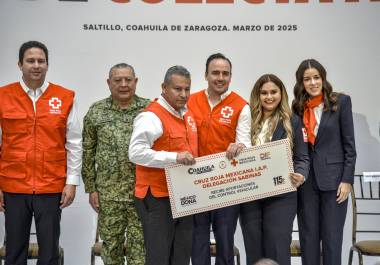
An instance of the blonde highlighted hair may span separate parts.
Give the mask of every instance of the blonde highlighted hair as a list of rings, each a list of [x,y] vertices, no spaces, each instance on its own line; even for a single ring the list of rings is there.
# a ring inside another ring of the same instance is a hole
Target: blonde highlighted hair
[[[273,74],[264,74],[257,80],[251,92],[250,101],[251,115],[252,119],[251,128],[251,141],[254,146],[257,139],[262,129],[262,127],[265,121],[264,118],[264,113],[260,98],[261,89],[265,83],[272,82],[280,89],[281,96],[281,100],[279,104],[268,119],[269,119],[269,129],[267,134],[265,137],[265,142],[269,142],[279,122],[282,122],[290,142],[292,148],[293,146],[293,132],[291,123],[291,119],[292,113],[288,103],[288,95],[285,87],[282,81],[278,77]]]

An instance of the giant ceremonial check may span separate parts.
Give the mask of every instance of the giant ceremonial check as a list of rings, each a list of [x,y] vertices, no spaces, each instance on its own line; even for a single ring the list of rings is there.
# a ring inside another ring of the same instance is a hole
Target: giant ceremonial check
[[[289,173],[293,171],[292,153],[290,147],[288,139],[271,142],[258,146],[244,149],[234,160],[227,160],[225,152],[202,157],[196,159],[196,164],[189,166],[175,164],[165,168],[166,175],[173,217],[175,218],[211,210],[267,197],[289,192],[297,190],[291,184]]]

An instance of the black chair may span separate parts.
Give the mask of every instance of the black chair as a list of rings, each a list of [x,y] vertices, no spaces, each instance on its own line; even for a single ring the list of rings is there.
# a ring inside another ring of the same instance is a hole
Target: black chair
[[[290,249],[291,257],[301,257],[301,252],[300,241],[297,239],[292,239],[291,246],[290,244]],[[298,230],[293,230],[293,233],[298,233]]]
[[[379,238],[380,229],[378,224],[377,229],[369,228],[365,224],[365,219],[371,218],[377,220],[375,223],[379,224],[380,218],[380,182],[365,182],[362,175],[355,175],[355,183],[351,192],[352,207],[353,213],[352,218],[352,245],[350,249],[348,265],[351,265],[354,251],[358,253],[359,264],[363,265],[363,256],[380,256],[380,240],[365,240],[357,241],[357,236],[359,233],[369,235],[376,235],[376,238]]]

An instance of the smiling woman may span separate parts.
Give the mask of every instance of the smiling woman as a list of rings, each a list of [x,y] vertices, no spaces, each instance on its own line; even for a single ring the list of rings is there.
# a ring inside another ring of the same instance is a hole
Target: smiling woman
[[[351,98],[344,94],[333,92],[332,86],[327,79],[327,73],[324,67],[314,59],[308,59],[301,62],[296,72],[296,83],[294,87],[294,100],[292,106],[294,112],[303,117],[309,144],[309,153],[312,165],[310,173],[310,177],[300,189],[298,195],[298,221],[300,233],[300,240],[302,251],[302,261],[305,264],[315,265],[320,264],[321,254],[322,253],[323,264],[341,264],[341,256],[343,236],[343,231],[347,209],[347,199],[354,180],[356,153]],[[322,244],[322,252],[319,250]]]
[[[281,100],[281,91],[279,87],[274,83],[271,81],[269,81],[262,86],[260,93],[260,100],[262,104],[264,114],[264,118],[268,117],[275,111]]]
[[[258,145],[277,140],[288,138],[291,144],[293,152],[294,173],[290,173],[289,179],[295,187],[301,186],[307,177],[309,166],[309,161],[307,149],[307,145],[303,140],[302,123],[299,117],[295,115],[292,116],[290,108],[288,104],[288,96],[283,82],[276,76],[272,74],[265,74],[257,80],[252,90],[250,102],[252,119],[251,132],[252,145]],[[293,224],[297,209],[297,192],[288,193],[242,204],[240,208],[240,222],[243,234],[245,248],[247,259],[247,264],[252,264],[264,257],[274,259],[282,265],[290,265],[290,250],[291,236]],[[282,177],[278,177],[277,182],[283,181]],[[267,153],[262,156],[266,157]]]

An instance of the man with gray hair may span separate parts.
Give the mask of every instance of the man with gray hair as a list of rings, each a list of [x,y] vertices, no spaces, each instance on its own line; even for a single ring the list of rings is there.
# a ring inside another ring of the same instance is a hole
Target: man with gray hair
[[[161,96],[149,105],[144,111],[135,118],[129,150],[129,157],[131,161],[137,164],[136,169],[135,204],[139,215],[142,221],[146,250],[146,265],[188,265],[190,261],[192,238],[193,217],[189,216],[173,219],[168,196],[168,190],[165,176],[164,167],[173,163],[188,165],[194,164],[197,153],[197,129],[193,118],[186,105],[190,92],[191,81],[189,72],[183,66],[173,66],[167,70],[163,84]]]
[[[84,119],[83,138],[83,160],[82,175],[85,186],[85,190],[89,195],[90,206],[100,215],[98,223],[100,235],[103,240],[103,246],[101,255],[105,265],[124,265],[125,230],[127,230],[127,259],[128,265],[145,265],[145,253],[141,223],[135,210],[134,203],[135,165],[129,161],[127,155],[132,129],[133,119],[149,104],[149,100],[139,97],[135,93],[137,81],[133,67],[124,63],[120,63],[113,66],[110,70],[107,82],[112,96],[94,103],[90,108]]]

